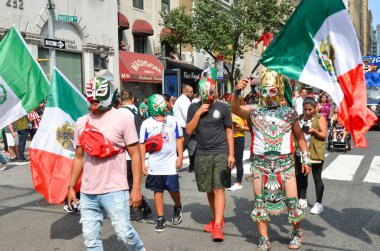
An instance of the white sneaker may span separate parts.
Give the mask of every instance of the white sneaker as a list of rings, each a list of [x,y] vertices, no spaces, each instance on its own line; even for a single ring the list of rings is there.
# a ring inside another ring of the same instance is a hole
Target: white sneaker
[[[317,202],[310,211],[311,214],[321,214],[319,213],[323,212],[323,206],[322,204]]]
[[[7,166],[7,164],[4,164],[0,163],[0,171],[2,171],[6,170]]]
[[[230,191],[234,191],[243,189],[242,188],[242,186],[240,183],[240,185],[237,183],[234,184],[234,185],[227,189]]]
[[[301,208],[307,208],[308,206],[307,199],[299,199],[299,202],[298,202]]]

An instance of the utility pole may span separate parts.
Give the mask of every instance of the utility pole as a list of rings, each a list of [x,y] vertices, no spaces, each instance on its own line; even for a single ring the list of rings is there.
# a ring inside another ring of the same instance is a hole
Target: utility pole
[[[48,2],[46,5],[46,7],[49,11],[50,17],[49,15],[48,26],[48,33],[49,38],[54,39],[55,39],[54,27],[55,13],[54,14],[55,5],[56,4],[52,3],[52,0],[48,0]],[[53,73],[53,69],[56,65],[56,53],[55,48],[49,48],[49,53],[50,71],[50,80],[51,78]]]

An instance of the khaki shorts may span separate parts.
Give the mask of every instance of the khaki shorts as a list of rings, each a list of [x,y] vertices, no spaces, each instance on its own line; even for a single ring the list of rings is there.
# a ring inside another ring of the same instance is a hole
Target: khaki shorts
[[[228,167],[228,155],[224,154],[206,155],[202,155],[196,154],[195,159],[195,168],[194,168],[198,189],[197,191],[211,193],[215,187],[217,189],[222,189],[231,187],[231,171]]]
[[[13,137],[11,133],[6,133],[6,137],[8,146],[15,146],[19,144],[18,136],[16,132],[16,137]]]

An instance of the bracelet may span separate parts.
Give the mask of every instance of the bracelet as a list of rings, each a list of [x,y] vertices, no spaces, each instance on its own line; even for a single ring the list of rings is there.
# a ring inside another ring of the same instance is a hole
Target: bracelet
[[[306,151],[302,153],[301,156],[301,163],[307,165],[309,165],[310,167],[311,163],[310,156],[310,152],[308,151]]]
[[[241,90],[237,90],[236,88],[233,92],[233,96],[240,96],[240,93],[243,91]]]

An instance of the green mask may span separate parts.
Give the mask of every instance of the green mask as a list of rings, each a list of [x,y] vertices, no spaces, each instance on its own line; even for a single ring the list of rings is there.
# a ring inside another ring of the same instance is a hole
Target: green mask
[[[148,99],[148,107],[150,111],[153,116],[163,115],[166,107],[166,103],[164,98],[162,95],[156,94],[152,94]]]

